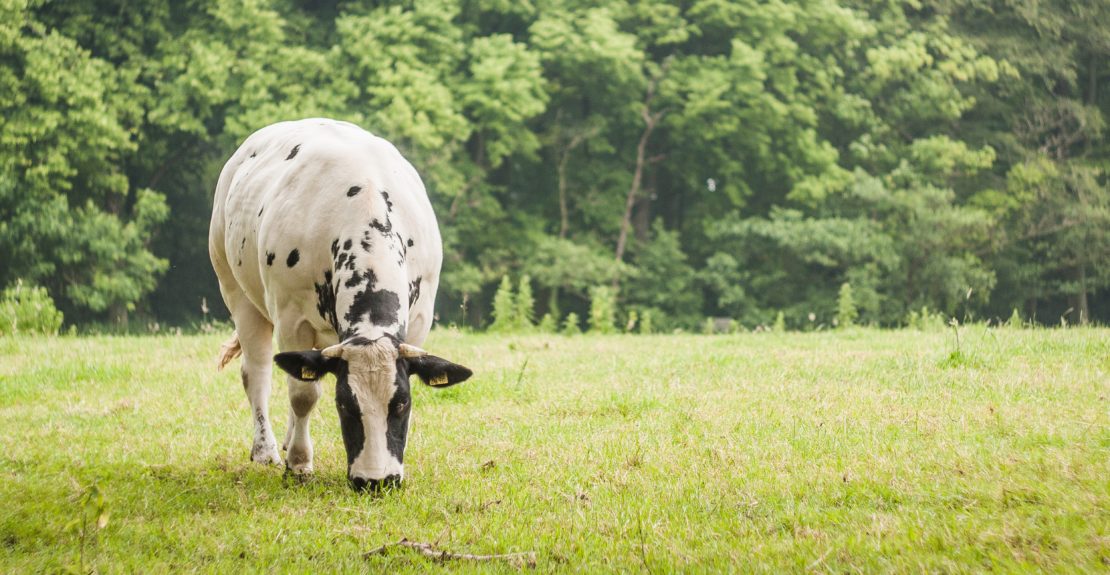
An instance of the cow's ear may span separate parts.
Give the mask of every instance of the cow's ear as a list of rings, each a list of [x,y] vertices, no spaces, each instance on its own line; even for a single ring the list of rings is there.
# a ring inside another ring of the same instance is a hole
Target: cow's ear
[[[425,355],[407,359],[410,374],[417,374],[425,384],[434,387],[447,387],[467,380],[474,373],[470,369],[433,355]]]
[[[274,360],[280,368],[295,378],[304,381],[316,381],[329,372],[335,373],[338,360],[326,357],[319,351],[315,350],[293,352],[283,352],[275,355]]]

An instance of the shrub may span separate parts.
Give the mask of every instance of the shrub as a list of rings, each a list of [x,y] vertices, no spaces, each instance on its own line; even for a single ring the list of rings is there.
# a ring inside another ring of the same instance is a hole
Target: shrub
[[[589,328],[592,333],[607,334],[615,333],[616,298],[613,290],[605,286],[596,286],[590,290],[591,302],[589,316]]]
[[[537,327],[538,331],[542,333],[556,333],[558,330],[558,324],[553,314],[547,312],[541,319]]]
[[[531,279],[527,274],[520,278],[519,287],[515,299],[515,305],[514,322],[516,330],[521,330],[530,331],[534,326],[534,301],[531,284]]]
[[[931,312],[927,306],[923,306],[919,312],[911,310],[906,319],[907,327],[911,329],[917,329],[923,331],[940,331],[944,330],[947,324],[944,314],[937,312]]]
[[[776,314],[776,316],[771,330],[775,333],[781,333],[785,332],[785,319],[784,312],[780,311]]]
[[[63,313],[57,310],[52,299],[45,288],[23,284],[22,280],[17,280],[16,284],[6,289],[0,297],[0,335],[17,334],[21,333],[32,334],[56,335],[63,321]]]
[[[564,326],[563,333],[567,335],[577,335],[582,333],[580,327],[580,321],[579,317],[576,313],[572,312],[566,316]]]
[[[624,331],[627,333],[633,333],[637,326],[639,322],[639,316],[637,310],[633,309],[628,312],[628,319],[626,323]]]
[[[489,328],[490,331],[499,332],[504,332],[513,331],[517,328],[516,313],[516,307],[512,284],[508,276],[503,276],[493,302],[493,321]]]
[[[853,298],[852,288],[849,282],[841,285],[838,296],[838,300],[837,323],[840,328],[848,328],[853,326],[858,316],[858,311]]]
[[[653,325],[652,321],[653,317],[652,310],[648,309],[644,309],[639,319],[638,330],[640,334],[649,334],[653,333]]]

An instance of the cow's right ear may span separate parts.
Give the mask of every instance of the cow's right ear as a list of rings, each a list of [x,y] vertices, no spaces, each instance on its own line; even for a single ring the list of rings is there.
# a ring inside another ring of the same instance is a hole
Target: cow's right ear
[[[280,368],[293,377],[302,381],[316,381],[329,372],[334,373],[340,360],[333,358],[325,357],[319,350],[310,350],[295,352],[283,352],[275,355],[274,360]]]

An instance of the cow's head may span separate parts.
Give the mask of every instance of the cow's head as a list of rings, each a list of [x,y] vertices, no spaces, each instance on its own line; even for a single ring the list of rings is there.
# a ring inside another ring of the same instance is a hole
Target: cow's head
[[[349,484],[356,490],[377,490],[382,487],[399,485],[403,477],[403,457],[406,444],[412,402],[410,393],[409,376],[416,373],[425,384],[435,387],[445,387],[467,380],[472,374],[470,369],[432,355],[417,347],[398,342],[387,336],[372,340],[362,337],[354,337],[319,351],[315,350],[279,353],[274,358],[279,366],[293,377],[305,381],[315,381],[330,372],[337,377],[336,402],[348,463]]]

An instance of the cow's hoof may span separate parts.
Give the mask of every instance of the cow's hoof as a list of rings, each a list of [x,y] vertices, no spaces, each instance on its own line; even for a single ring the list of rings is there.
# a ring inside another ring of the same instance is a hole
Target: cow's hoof
[[[284,474],[287,477],[291,477],[302,481],[311,478],[314,473],[313,467],[311,463],[298,466],[291,466],[287,461]]]
[[[256,445],[252,448],[251,455],[252,462],[267,465],[281,465],[283,462],[276,449],[276,445]]]

